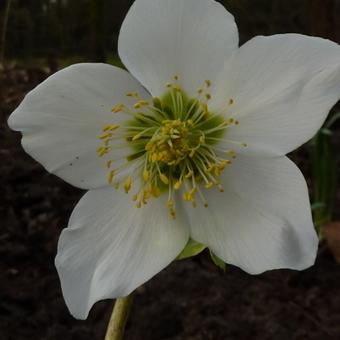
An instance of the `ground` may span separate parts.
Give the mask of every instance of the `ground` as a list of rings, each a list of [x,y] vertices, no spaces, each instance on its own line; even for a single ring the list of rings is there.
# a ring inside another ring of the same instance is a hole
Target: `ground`
[[[231,339],[264,340],[268,339],[283,340],[323,340],[340,338],[340,267],[335,261],[325,242],[321,242],[316,264],[311,268],[302,272],[278,270],[255,276],[251,276],[232,266],[228,266],[225,274],[213,266],[205,253],[194,259],[175,262],[138,290],[126,334],[126,340],[218,340]],[[77,201],[83,193],[49,174],[37,163],[24,153],[20,145],[20,135],[9,130],[6,123],[8,115],[18,104],[26,92],[47,76],[46,72],[40,69],[27,69],[17,68],[1,73],[0,94],[0,154],[1,158],[0,173],[1,200],[0,213],[0,340],[60,340],[84,340],[103,339],[114,301],[106,301],[96,304],[86,321],[78,321],[71,317],[62,298],[59,280],[54,265],[58,237]]]

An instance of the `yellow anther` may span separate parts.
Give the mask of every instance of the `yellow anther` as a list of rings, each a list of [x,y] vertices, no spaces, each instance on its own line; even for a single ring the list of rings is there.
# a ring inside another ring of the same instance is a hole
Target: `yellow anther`
[[[174,206],[174,201],[172,200],[168,200],[167,204],[168,208],[173,208]]]
[[[229,100],[229,105],[233,105],[234,101],[231,97]]]
[[[109,127],[111,127],[111,131],[114,131],[120,127],[119,125],[113,124]]]
[[[131,97],[139,98],[139,94],[136,92],[130,92],[126,94],[126,96]]]
[[[111,184],[112,184],[114,176],[115,176],[116,172],[115,170],[111,170],[108,175],[108,183]]]
[[[187,201],[191,201],[192,199],[192,197],[189,192],[185,192],[183,195],[183,200]]]
[[[111,112],[115,113],[122,112],[124,110],[125,106],[124,104],[119,104],[115,106],[111,109]]]
[[[143,195],[143,201],[144,201],[148,200],[151,196],[151,194],[150,190],[144,190]]]
[[[112,132],[119,128],[120,126],[115,124],[112,124],[104,126],[102,131],[105,132]]]
[[[125,192],[128,193],[130,191],[132,182],[131,176],[128,176],[126,180],[125,179],[124,188]]]
[[[106,132],[104,133],[98,137],[100,138],[98,139],[105,139],[110,138],[114,135],[110,132]]]
[[[119,181],[115,181],[117,182],[114,182],[114,188],[118,190],[120,186],[120,182]]]
[[[212,182],[208,182],[205,186],[205,188],[209,189],[213,187],[214,185],[214,183]]]
[[[167,185],[168,183],[169,185],[169,180],[167,176],[161,173],[159,176],[162,182]]]
[[[110,148],[106,146],[103,146],[96,149],[96,151],[98,156],[101,157],[102,157],[110,151]]]
[[[141,100],[139,101],[135,104],[134,103],[134,108],[137,109],[141,108],[142,107],[150,105],[148,104],[150,103],[144,100]]]
[[[188,191],[183,194],[183,198],[185,201],[189,201],[194,202],[195,200],[195,195],[197,188],[195,187],[193,188],[189,191]]]
[[[182,182],[181,181],[177,181],[174,185],[174,189],[177,190],[179,190],[182,184]]]
[[[215,176],[219,177],[221,174],[221,169],[220,168],[216,166],[214,170]]]
[[[207,93],[206,96],[206,97],[209,101],[211,98],[211,94]]]
[[[132,201],[135,202],[137,201],[138,197],[137,195],[133,195],[132,197]]]
[[[161,193],[159,188],[155,186],[153,186],[151,190],[151,194],[155,197],[156,197],[156,198],[160,196],[160,192]]]
[[[176,75],[174,76],[174,80],[178,81],[177,80],[180,78],[178,77],[180,76]]]
[[[223,160],[219,166],[218,166],[220,170],[221,170],[223,171],[226,167],[227,166],[231,164],[232,162],[229,160],[224,160],[224,162]]]
[[[149,179],[150,177],[149,171],[146,169],[144,169],[143,174],[143,179],[146,183]]]
[[[205,202],[204,205],[205,208],[208,208],[209,206],[207,202]]]
[[[211,81],[209,80],[205,80],[205,83],[207,87],[210,87],[211,85]]]
[[[136,205],[137,208],[140,209],[142,205],[141,202],[138,202]]]
[[[202,94],[203,93],[203,89],[202,88],[198,88],[197,91],[198,94]]]

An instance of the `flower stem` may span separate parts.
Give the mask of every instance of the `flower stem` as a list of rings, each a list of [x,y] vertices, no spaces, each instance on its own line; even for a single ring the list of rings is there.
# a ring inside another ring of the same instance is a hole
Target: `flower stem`
[[[113,310],[106,333],[105,340],[122,340],[124,336],[125,327],[133,301],[133,292],[127,296],[122,298],[118,298],[115,303]]]

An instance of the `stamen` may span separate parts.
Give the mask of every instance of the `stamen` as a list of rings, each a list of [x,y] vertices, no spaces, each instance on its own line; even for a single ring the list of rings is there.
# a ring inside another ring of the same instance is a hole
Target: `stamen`
[[[96,153],[97,151],[97,155],[100,157],[103,157],[105,155],[110,151],[110,147],[106,146],[102,146],[102,147],[97,148]]]
[[[126,180],[125,179],[124,188],[125,192],[128,193],[130,191],[132,182],[131,176],[128,176]]]
[[[165,184],[169,184],[169,180],[167,176],[161,173],[160,172],[160,176],[159,174],[161,181]]]
[[[150,174],[148,170],[146,169],[144,169],[143,174],[143,178],[144,182],[148,182],[149,178],[150,178]]]
[[[149,106],[149,102],[144,100],[142,100],[138,101],[135,105],[134,103],[134,108],[137,109],[139,109],[146,106]]]
[[[112,184],[113,180],[114,177],[116,173],[115,174],[115,170],[111,170],[109,173],[108,178],[108,183],[111,184]]]
[[[124,104],[118,104],[112,108],[111,111],[112,113],[116,113],[121,112],[124,110],[125,106]]]
[[[130,92],[125,95],[129,97],[139,98],[139,96],[138,92]]]

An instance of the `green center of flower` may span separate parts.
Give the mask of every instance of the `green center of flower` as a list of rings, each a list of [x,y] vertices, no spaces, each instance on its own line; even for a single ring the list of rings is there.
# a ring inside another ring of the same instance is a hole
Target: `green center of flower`
[[[176,217],[175,203],[176,191],[180,192],[183,199],[196,207],[198,198],[206,208],[208,204],[204,196],[202,188],[209,189],[215,187],[223,193],[223,188],[219,180],[221,174],[236,155],[233,150],[223,150],[218,148],[219,142],[224,140],[224,135],[229,127],[239,125],[238,121],[209,111],[208,106],[211,96],[208,92],[210,85],[210,81],[206,81],[204,87],[198,89],[198,98],[189,98],[178,84],[168,84],[166,94],[161,98],[154,98],[152,103],[142,100],[137,93],[130,93],[126,95],[137,100],[131,109],[122,104],[118,104],[111,111],[115,113],[123,112],[133,117],[120,126],[114,124],[105,126],[100,137],[103,143],[97,150],[98,157],[106,157],[114,152],[116,140],[126,141],[131,150],[126,159],[127,163],[123,164],[120,168],[112,169],[115,159],[109,159],[105,162],[109,170],[108,182],[118,188],[123,181],[126,193],[134,190],[132,201],[135,201],[138,208],[147,203],[151,197],[157,197],[166,191],[168,198],[168,207],[172,216]],[[130,166],[132,170],[123,179],[118,175]],[[233,105],[233,100],[229,98],[229,105]],[[134,189],[133,183],[138,183]]]

